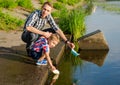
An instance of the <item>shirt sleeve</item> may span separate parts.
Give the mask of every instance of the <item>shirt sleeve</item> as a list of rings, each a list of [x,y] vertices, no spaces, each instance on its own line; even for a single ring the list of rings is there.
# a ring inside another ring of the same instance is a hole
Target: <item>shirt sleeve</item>
[[[34,25],[36,22],[38,18],[38,14],[37,10],[33,12],[32,12],[27,19],[25,25],[25,27],[31,26],[35,26]]]
[[[49,52],[49,46],[47,45],[43,45],[43,50],[44,54],[45,52]]]
[[[52,16],[51,15],[50,13],[47,17],[48,22],[50,25],[55,31],[59,29],[59,28],[55,22]]]

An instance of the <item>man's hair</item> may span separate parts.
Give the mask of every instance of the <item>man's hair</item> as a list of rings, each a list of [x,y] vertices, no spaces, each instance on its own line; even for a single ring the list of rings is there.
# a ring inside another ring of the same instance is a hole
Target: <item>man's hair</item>
[[[44,2],[44,5],[43,3],[42,8],[46,5],[48,5],[52,8],[53,8],[52,4],[49,2]]]
[[[50,40],[54,40],[58,42],[60,42],[60,38],[58,34],[56,33],[54,34],[52,34],[49,38]]]

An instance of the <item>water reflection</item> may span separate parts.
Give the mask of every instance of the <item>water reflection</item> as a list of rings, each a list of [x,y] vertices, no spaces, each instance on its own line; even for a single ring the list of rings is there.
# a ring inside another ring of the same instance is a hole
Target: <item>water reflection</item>
[[[106,57],[108,53],[108,51],[80,51],[80,56],[79,57],[83,60],[94,63],[95,64],[99,66],[102,66],[104,63]]]
[[[54,84],[58,78],[60,76],[57,74],[55,75],[54,75],[50,83],[50,85],[54,85]]]
[[[74,78],[73,83],[72,85],[79,85],[77,84],[81,81],[77,79],[75,79]]]
[[[46,85],[55,85],[56,80],[59,78],[59,74],[54,74],[54,75],[50,73],[48,76],[48,78],[45,84]]]
[[[86,21],[87,29],[87,33],[91,32],[99,28],[99,29],[103,31],[108,42],[110,49],[108,54],[108,51],[80,51],[80,58],[81,58],[83,62],[84,60],[90,62],[90,63],[82,62],[84,64],[80,65],[78,64],[73,66],[71,60],[74,60],[71,58],[76,58],[78,57],[73,57],[65,56],[65,58],[60,61],[64,61],[62,62],[60,62],[59,69],[61,73],[59,78],[56,83],[58,83],[55,85],[71,85],[71,82],[73,85],[75,84],[74,80],[80,80],[77,85],[120,85],[120,80],[119,82],[120,76],[120,56],[120,47],[119,42],[120,44],[120,38],[118,37],[120,33],[119,24],[120,20],[120,16],[116,14],[111,13],[103,10],[102,9],[97,7],[96,12],[93,14],[87,17]],[[96,64],[95,65],[91,64],[92,63]],[[67,53],[66,51],[65,53]],[[72,79],[71,77],[72,75]],[[102,67],[99,67],[100,66]]]

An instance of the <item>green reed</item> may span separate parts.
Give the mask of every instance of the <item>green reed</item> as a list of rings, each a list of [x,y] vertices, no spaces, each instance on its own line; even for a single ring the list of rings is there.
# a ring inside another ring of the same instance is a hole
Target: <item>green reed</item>
[[[77,39],[82,36],[85,32],[85,22],[84,24],[85,19],[84,21],[86,15],[84,13],[82,9],[80,11],[79,7],[78,9],[70,10],[63,9],[61,12],[59,19],[59,25],[61,29],[62,29],[65,34],[69,34],[72,35],[72,40],[73,38],[72,42],[73,41],[75,45],[75,49],[77,52],[79,48],[78,44]],[[69,58],[73,65],[77,65],[80,64],[81,65],[82,64],[82,60],[78,57],[76,57],[70,53],[71,50],[67,51],[69,52],[65,52],[66,53],[65,56],[70,56],[67,58]]]
[[[57,2],[55,3],[53,3],[53,7],[58,10],[60,10],[64,7],[65,7],[63,3]]]
[[[78,40],[76,39],[82,36],[84,34],[85,30],[85,23],[84,22],[85,16],[84,11],[83,13],[81,9],[75,9],[71,11],[65,10],[63,10],[60,15],[60,19],[59,24],[60,28],[66,33],[73,35],[73,39],[74,37],[73,41],[74,41]]]

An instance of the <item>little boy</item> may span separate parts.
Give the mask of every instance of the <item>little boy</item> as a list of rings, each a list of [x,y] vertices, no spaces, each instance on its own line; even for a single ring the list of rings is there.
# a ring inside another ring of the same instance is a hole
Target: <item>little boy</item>
[[[50,51],[50,48],[52,48],[56,46],[59,42],[60,40],[59,39],[59,35],[57,34],[50,34],[52,35],[48,38],[44,38],[46,37],[42,36],[32,45],[31,52],[30,53],[32,58],[38,61],[35,63],[38,65],[47,65],[47,62],[48,60],[48,64],[49,63],[52,70],[53,70],[57,69],[53,66],[51,59],[49,55]],[[45,60],[47,59],[47,61]]]

